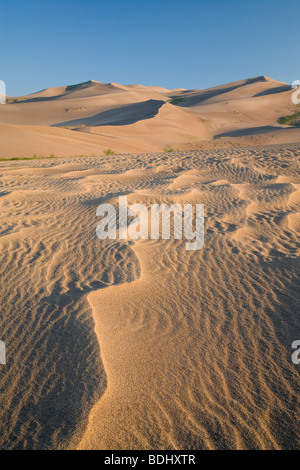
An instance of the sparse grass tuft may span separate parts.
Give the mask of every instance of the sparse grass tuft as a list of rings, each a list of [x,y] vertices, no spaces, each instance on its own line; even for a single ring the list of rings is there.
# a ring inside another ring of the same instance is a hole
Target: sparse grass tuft
[[[47,156],[39,156],[35,153],[33,156],[29,157],[16,157],[0,158],[0,161],[6,161],[25,160],[34,160],[39,159],[37,160],[46,159],[50,159],[65,158],[69,156],[57,156],[53,153]],[[95,157],[95,154],[90,155],[88,154],[80,154],[82,155],[77,155],[73,156],[74,158],[81,157]]]
[[[113,155],[115,153],[112,149],[108,148],[110,149],[107,149],[103,151],[104,155],[109,156],[109,155]]]
[[[47,159],[59,158],[54,155],[54,153],[52,153],[48,156],[39,156],[35,153],[32,157],[16,157],[4,158],[0,158],[0,161],[13,161],[24,160]]]
[[[169,153],[174,151],[174,148],[170,145],[168,145],[164,147],[163,150],[164,152],[168,152]]]
[[[32,156],[34,157],[16,157],[4,158],[0,158],[0,161],[8,161],[25,160],[33,160],[39,158],[37,159],[42,158],[44,157],[38,157]],[[46,158],[45,156],[44,158]]]
[[[66,158],[69,156],[57,156],[53,153],[47,156],[39,156],[35,153],[33,156],[29,157],[16,157],[0,158],[0,161],[6,161],[25,160],[34,160],[39,159],[37,160],[48,159]],[[93,154],[92,155],[86,154],[82,154],[80,155],[76,155],[72,156],[75,158],[82,157],[80,158],[87,157],[94,157],[97,155]]]
[[[7,98],[6,100],[6,104],[9,104],[22,102],[26,101],[26,98]]]
[[[174,97],[169,100],[167,102],[174,105],[178,104],[185,101],[185,98],[179,97]]]
[[[300,124],[300,111],[297,112],[291,115],[280,117],[277,122],[280,124],[284,125],[288,125],[299,126]]]

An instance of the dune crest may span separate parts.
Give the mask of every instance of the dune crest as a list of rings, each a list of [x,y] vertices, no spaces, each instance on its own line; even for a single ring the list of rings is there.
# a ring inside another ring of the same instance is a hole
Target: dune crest
[[[183,88],[172,90],[155,86],[131,85],[122,85],[114,82],[104,83],[93,80],[74,85],[49,88],[27,95],[7,99],[7,104],[0,107],[0,133],[1,141],[0,158],[31,156],[35,154],[45,156],[53,153],[58,156],[69,156],[83,153],[90,155],[111,147],[115,152],[156,152],[168,147],[177,150],[199,150],[207,148],[221,148],[271,144],[294,143],[300,140],[300,126],[282,125],[277,122],[280,117],[293,114],[296,110],[291,100],[293,91],[291,86],[264,76],[260,76],[210,88],[205,90],[187,90]]]

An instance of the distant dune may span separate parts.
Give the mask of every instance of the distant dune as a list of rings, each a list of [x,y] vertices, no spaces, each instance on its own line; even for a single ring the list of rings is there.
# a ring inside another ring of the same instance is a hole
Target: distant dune
[[[168,90],[164,88],[138,85],[125,86],[114,83],[103,83],[91,80],[87,82],[75,85],[50,88],[28,95],[7,99],[7,105],[0,105],[0,137],[1,141],[0,158],[38,155],[45,156],[53,153],[58,156],[67,156],[85,154],[90,155],[100,153],[105,149],[110,148],[117,152],[149,152],[162,151],[167,145],[177,150],[229,147],[275,143],[290,143],[300,141],[300,127],[278,125],[277,118],[294,113],[295,107],[290,100],[293,91],[289,85],[262,76],[227,84],[204,90]]]

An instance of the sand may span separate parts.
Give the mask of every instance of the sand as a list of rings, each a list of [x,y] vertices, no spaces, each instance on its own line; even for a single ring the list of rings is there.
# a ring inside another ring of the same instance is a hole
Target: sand
[[[7,365],[0,368],[0,448],[8,449],[299,449],[299,367],[292,363],[292,342],[300,338],[299,305],[300,143],[197,151],[103,155],[42,160],[0,162],[1,203],[1,338],[7,345]],[[95,235],[97,206],[103,202],[117,203],[118,195],[127,195],[129,203],[205,203],[205,245],[200,251],[186,251],[184,240],[99,240]],[[72,93],[90,93],[91,86],[76,90],[56,89],[57,95],[69,100]],[[226,93],[234,101],[246,84]],[[109,90],[117,97],[125,91],[112,84]],[[246,85],[257,90],[265,80]],[[159,112],[166,113],[173,105],[166,103]],[[14,123],[7,126],[19,126],[23,133],[26,125]],[[150,93],[133,87],[134,93]],[[150,90],[154,94],[167,93],[163,90]],[[195,93],[196,105],[203,99]],[[178,113],[188,111],[178,106]],[[49,128],[57,132],[74,132]],[[39,98],[48,97],[46,90]],[[26,103],[8,105],[22,107]],[[76,137],[87,133],[75,132]]]
[[[204,90],[168,90],[164,88],[136,85],[122,85],[115,83],[103,83],[92,80],[80,84],[46,89],[30,95],[8,98],[6,105],[0,105],[0,158],[17,157],[30,157],[35,154],[45,156],[53,153],[58,156],[97,155],[109,147],[116,152],[137,153],[161,152],[168,145],[178,151],[230,147],[287,143],[296,143],[300,141],[300,128],[291,126],[278,124],[278,118],[293,114],[296,108],[292,103],[293,88],[289,85],[264,76],[260,76]]]

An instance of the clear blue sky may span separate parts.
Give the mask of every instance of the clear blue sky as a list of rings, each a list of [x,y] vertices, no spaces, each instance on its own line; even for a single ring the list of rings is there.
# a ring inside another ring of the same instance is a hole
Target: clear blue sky
[[[0,8],[0,31],[1,49],[0,78],[6,82],[8,95],[15,96],[40,90],[46,87],[78,83],[92,79],[104,82],[116,82],[124,84],[140,83],[146,85],[155,85],[170,88],[202,88],[259,75],[266,75],[289,83],[300,78],[299,54],[300,34],[299,2],[292,0],[231,0],[183,0],[138,0],[87,0],[83,2],[75,0],[40,0],[2,0]]]

